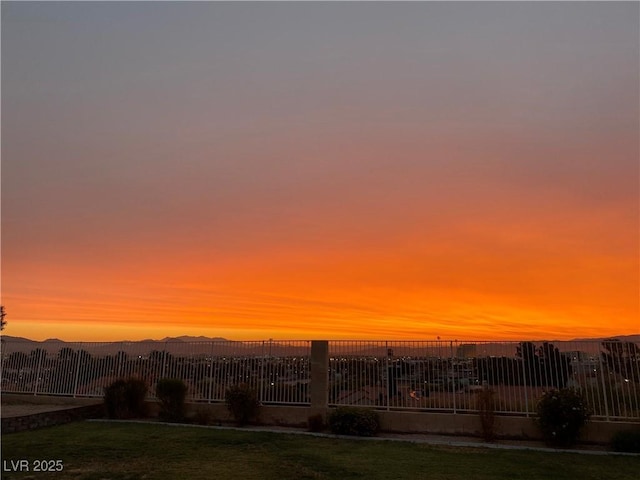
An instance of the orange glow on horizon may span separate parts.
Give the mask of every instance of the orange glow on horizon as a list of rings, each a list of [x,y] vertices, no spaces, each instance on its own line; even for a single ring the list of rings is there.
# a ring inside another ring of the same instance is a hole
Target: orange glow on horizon
[[[54,337],[76,341],[106,341],[152,339],[184,335],[222,337],[233,340],[288,339],[432,339],[484,340],[565,339],[638,333],[638,302],[633,299],[637,281],[632,264],[624,265],[597,257],[589,261],[577,255],[574,259],[564,256],[573,269],[559,268],[554,259],[517,260],[512,256],[501,260],[499,252],[486,258],[479,254],[469,257],[460,252],[444,255],[445,247],[436,254],[403,251],[391,254],[367,252],[308,257],[301,252],[218,262],[216,270],[195,266],[190,270],[166,260],[163,267],[172,274],[163,276],[155,269],[126,272],[115,270],[84,286],[79,280],[96,274],[86,267],[65,271],[66,283],[51,285],[31,281],[28,298],[5,296],[10,306],[6,334],[41,340]],[[25,278],[39,278],[35,272],[24,271]],[[520,273],[512,271],[515,264],[524,268]],[[590,276],[591,269],[600,273]]]

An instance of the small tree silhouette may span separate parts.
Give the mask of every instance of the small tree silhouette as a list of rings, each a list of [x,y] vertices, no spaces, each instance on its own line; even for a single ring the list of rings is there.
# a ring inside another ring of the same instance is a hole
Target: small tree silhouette
[[[542,376],[543,374],[542,384],[546,386],[552,386],[559,389],[565,388],[568,380],[572,372],[572,367],[570,363],[570,358],[561,353],[558,348],[545,341],[542,346],[538,350],[542,365]]]
[[[560,389],[565,387],[572,372],[572,368],[570,364],[570,359],[559,351],[559,349],[549,342],[544,342],[539,348],[532,342],[521,342],[516,349],[516,357],[522,359],[524,372],[523,373],[524,377],[523,381],[524,385],[537,386],[552,386]]]
[[[4,330],[5,327],[7,323],[4,319],[6,315],[5,307],[2,305],[0,305],[0,330]]]
[[[604,362],[610,370],[615,372],[621,375],[625,378],[633,382],[640,382],[640,348],[634,343],[611,338],[601,342],[602,351],[601,354]]]
[[[541,368],[540,359],[537,354],[538,352],[534,342],[521,342],[516,348],[516,357],[521,358],[524,365],[524,385],[537,386],[541,384]]]

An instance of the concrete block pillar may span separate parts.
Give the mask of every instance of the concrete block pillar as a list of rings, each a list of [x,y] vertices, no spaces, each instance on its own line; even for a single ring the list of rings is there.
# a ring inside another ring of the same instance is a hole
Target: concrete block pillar
[[[325,414],[328,407],[328,400],[329,378],[328,372],[329,368],[329,356],[328,341],[324,340],[313,340],[311,346],[311,358],[310,362],[311,372],[310,392],[311,402],[311,414]]]

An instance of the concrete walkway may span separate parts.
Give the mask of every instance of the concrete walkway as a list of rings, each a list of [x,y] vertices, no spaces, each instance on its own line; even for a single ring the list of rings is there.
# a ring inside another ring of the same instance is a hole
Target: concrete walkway
[[[101,404],[103,399],[89,398],[55,397],[47,396],[23,395],[3,395],[0,398],[0,418],[6,418],[17,417],[67,409],[74,408],[81,406]]]
[[[62,404],[58,405],[54,404],[44,405],[3,405],[0,408],[0,418],[9,418],[30,415],[47,412],[69,409],[70,408],[75,408],[75,406],[71,406],[67,404]]]
[[[518,440],[499,440],[491,443],[482,441],[474,437],[467,437],[421,434],[407,434],[381,433],[374,437],[367,437],[349,436],[310,432],[299,428],[250,426],[246,427],[218,426],[211,426],[175,423],[166,423],[157,421],[93,419],[87,422],[132,423],[162,425],[173,427],[186,427],[249,432],[261,432],[285,434],[303,435],[324,438],[341,439],[357,441],[393,441],[417,443],[439,446],[445,446],[463,448],[483,448],[509,450],[534,451],[552,453],[566,453],[596,455],[616,455],[640,457],[640,454],[633,453],[615,452],[608,450],[606,446],[598,445],[579,445],[572,449],[558,449],[541,446],[541,442]]]

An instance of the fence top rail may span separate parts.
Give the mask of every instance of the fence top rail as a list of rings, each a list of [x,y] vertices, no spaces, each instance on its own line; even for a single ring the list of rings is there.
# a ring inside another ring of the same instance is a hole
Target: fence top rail
[[[569,355],[580,361],[592,360],[603,355],[611,354],[617,357],[631,357],[640,362],[640,343],[612,338],[546,342],[524,341],[480,341],[476,342],[441,340],[327,340],[329,353],[332,358],[348,357],[393,358],[454,358],[458,359],[487,358],[522,358],[533,355],[545,356],[551,353]],[[142,358],[149,355],[167,354],[174,356],[207,357],[310,357],[313,340],[287,340],[235,341],[219,339],[187,341],[178,339],[111,342],[65,342],[57,340],[38,342],[10,337],[3,338],[1,354],[2,359],[13,353],[57,355],[67,355],[80,351],[96,356],[133,355]]]

